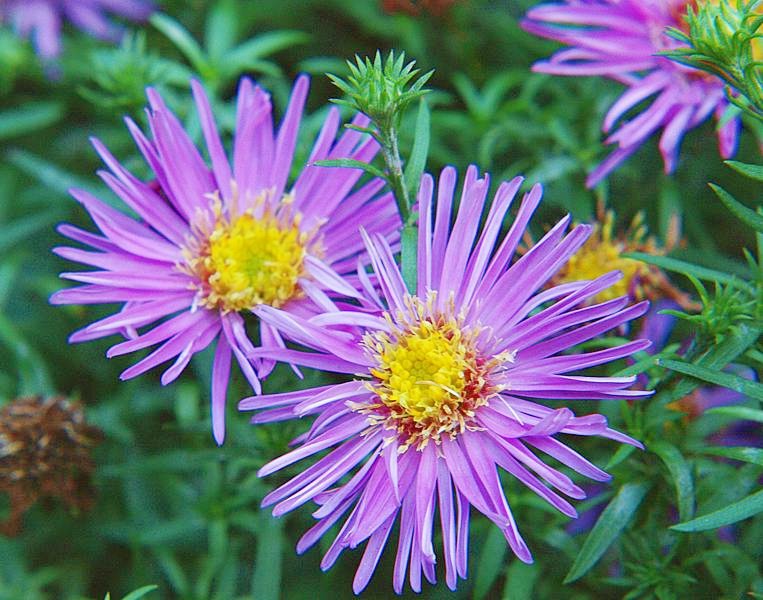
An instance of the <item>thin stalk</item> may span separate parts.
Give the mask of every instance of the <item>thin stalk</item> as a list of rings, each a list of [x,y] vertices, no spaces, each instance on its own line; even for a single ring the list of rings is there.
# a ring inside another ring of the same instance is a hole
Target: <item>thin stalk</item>
[[[403,227],[401,234],[401,270],[407,290],[412,295],[416,293],[417,276],[416,272],[417,256],[417,225],[415,221],[415,215],[411,210],[411,203],[407,188],[405,184],[402,163],[400,156],[396,129],[393,123],[380,134],[382,155],[387,169],[388,181],[397,205]]]

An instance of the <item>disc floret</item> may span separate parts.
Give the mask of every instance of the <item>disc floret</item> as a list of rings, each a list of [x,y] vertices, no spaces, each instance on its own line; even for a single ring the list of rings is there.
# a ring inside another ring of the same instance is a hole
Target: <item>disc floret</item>
[[[372,423],[398,432],[400,453],[412,446],[422,450],[430,441],[439,444],[443,435],[454,437],[460,433],[478,428],[474,422],[475,410],[488,402],[502,388],[491,380],[491,373],[512,357],[506,353],[487,356],[481,351],[479,341],[484,338],[484,328],[467,325],[462,315],[454,315],[452,310],[436,310],[436,297],[432,293],[425,302],[409,296],[407,314],[385,315],[390,327],[390,331],[378,331],[365,336],[364,345],[377,364],[371,370],[372,380],[366,385],[375,395],[376,402],[355,406],[358,410],[368,413]]]
[[[239,213],[232,208],[227,215],[216,193],[213,197],[213,219],[204,215],[197,221],[196,234],[183,251],[187,263],[180,268],[197,278],[198,305],[227,312],[249,310],[260,304],[280,307],[300,295],[299,280],[303,275],[309,235],[300,230],[301,215],[287,210],[275,211],[260,198],[253,206]],[[283,209],[289,206],[289,197],[284,197],[278,206]]]

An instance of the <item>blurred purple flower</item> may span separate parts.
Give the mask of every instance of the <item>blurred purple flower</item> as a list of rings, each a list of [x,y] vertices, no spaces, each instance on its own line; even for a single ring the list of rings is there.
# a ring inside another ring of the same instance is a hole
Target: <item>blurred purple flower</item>
[[[32,37],[37,51],[42,58],[49,59],[56,57],[60,52],[60,38],[63,19],[68,20],[79,28],[97,38],[117,42],[124,31],[103,14],[109,12],[133,21],[143,21],[153,12],[154,4],[149,0],[0,0],[0,21],[9,21],[22,37]]]
[[[687,7],[695,4],[689,0],[567,0],[562,3],[540,5],[530,10],[522,24],[525,29],[533,34],[559,41],[571,47],[559,51],[548,60],[536,64],[533,70],[557,75],[586,76],[605,76],[627,85],[627,89],[609,110],[602,125],[609,144],[617,144],[618,148],[589,175],[587,183],[593,187],[630,156],[655,132],[662,130],[659,145],[667,174],[676,168],[680,143],[685,133],[714,115],[719,122],[718,135],[720,154],[727,159],[735,153],[740,122],[736,117],[721,124],[720,120],[729,105],[724,92],[724,83],[716,77],[679,64],[656,54],[682,45],[666,33],[666,27],[683,28]],[[652,102],[630,121],[620,120],[626,113],[651,97]]]
[[[275,133],[269,93],[244,78],[239,86],[232,162],[226,155],[206,93],[198,82],[191,83],[211,165],[211,169],[175,116],[154,89],[148,89],[151,140],[129,118],[126,122],[143,156],[157,178],[149,185],[127,171],[98,139],[92,143],[111,172],[99,172],[102,179],[139,218],[128,216],[83,190],[72,190],[101,231],[101,236],[66,224],[58,231],[95,251],[64,247],[53,250],[62,257],[99,269],[61,274],[63,278],[87,284],[57,292],[50,299],[55,304],[122,303],[122,310],[71,335],[70,342],[82,342],[120,333],[129,339],[110,348],[106,356],[113,357],[159,345],[154,351],[121,374],[122,379],[133,378],[169,360],[176,360],[161,376],[164,385],[177,378],[193,356],[217,339],[212,376],[212,424],[216,442],[223,442],[226,394],[233,355],[256,393],[275,363],[253,357],[255,348],[246,331],[244,316],[258,305],[267,304],[304,315],[335,309],[332,297],[359,295],[352,283],[342,277],[368,261],[359,231],[360,226],[392,240],[397,236],[399,218],[390,194],[379,195],[384,181],[372,180],[352,193],[361,169],[317,167],[315,160],[347,158],[367,162],[376,155],[379,146],[371,137],[350,129],[335,140],[341,123],[338,109],[331,108],[308,161],[291,187],[287,186],[309,83],[305,75],[297,79],[281,126]],[[276,325],[260,324],[258,344],[268,349],[285,345]],[[352,124],[366,127],[368,118],[358,114]],[[153,329],[140,333],[136,330],[154,324]]]
[[[262,320],[287,331],[290,338],[317,352],[280,349],[258,350],[259,355],[355,376],[347,383],[244,399],[239,405],[242,410],[263,409],[252,422],[279,421],[305,415],[318,415],[310,431],[297,439],[298,448],[264,466],[259,473],[263,477],[334,446],[328,454],[268,495],[264,501],[277,517],[312,500],[320,506],[313,514],[320,521],[301,538],[296,551],[303,553],[346,516],[320,567],[328,570],[343,550],[368,542],[352,587],[357,594],[369,583],[396,520],[401,524],[392,586],[401,594],[407,570],[412,590],[420,592],[422,573],[431,583],[435,581],[434,514],[440,513],[446,582],[451,589],[467,574],[469,513],[472,506],[499,526],[515,554],[524,562],[533,561],[506,500],[497,467],[507,472],[568,517],[576,517],[575,508],[551,487],[571,498],[582,499],[585,492],[566,475],[542,461],[534,452],[541,451],[573,470],[600,482],[610,476],[555,438],[559,434],[603,437],[641,447],[638,441],[609,428],[603,415],[575,416],[570,408],[549,409],[533,399],[638,399],[651,393],[627,389],[636,378],[579,376],[570,373],[626,357],[650,346],[644,339],[585,354],[566,351],[644,314],[648,301],[630,306],[626,296],[588,306],[587,302],[623,276],[615,271],[590,281],[569,282],[545,289],[552,276],[584,243],[592,228],[581,224],[565,235],[570,219],[568,215],[516,261],[513,256],[542,195],[538,184],[526,195],[508,232],[500,239],[501,229],[522,179],[502,183],[489,207],[481,234],[477,236],[490,182],[472,167],[468,170],[452,228],[456,171],[447,167],[440,176],[435,209],[433,178],[425,175],[419,195],[418,279],[415,296],[408,293],[388,242],[377,234],[368,234],[366,244],[382,293],[378,296],[367,280],[365,290],[378,312],[340,311],[305,319],[268,306],[255,310]],[[332,330],[334,325],[355,325],[360,331]]]

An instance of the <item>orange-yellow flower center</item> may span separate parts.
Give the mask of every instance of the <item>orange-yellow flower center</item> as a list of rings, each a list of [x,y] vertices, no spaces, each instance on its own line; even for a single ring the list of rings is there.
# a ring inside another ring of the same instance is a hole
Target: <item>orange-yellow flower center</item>
[[[199,304],[211,309],[219,309],[225,312],[249,310],[261,304],[279,307],[300,294],[298,281],[304,270],[304,260],[306,253],[307,235],[299,230],[299,215],[287,221],[267,211],[256,217],[252,210],[236,216],[225,217],[218,208],[213,226],[205,238],[195,243],[196,248],[186,251],[187,268],[198,280]]]
[[[440,444],[442,434],[453,436],[473,426],[474,410],[485,403],[501,389],[490,381],[491,372],[502,362],[509,359],[507,355],[498,355],[488,359],[482,356],[477,346],[477,332],[466,327],[462,319],[442,314],[426,314],[425,304],[414,298],[410,300],[413,317],[401,328],[394,324],[392,333],[380,332],[366,336],[365,345],[377,362],[371,372],[373,379],[367,386],[376,394],[377,402],[355,407],[369,414],[372,423],[382,423],[386,428],[398,431],[402,452],[412,445],[420,449],[430,441]],[[387,315],[388,323],[393,324],[391,317]]]
[[[623,273],[623,278],[594,297],[594,301],[603,302],[629,294],[632,281],[643,274],[646,268],[644,264],[632,259],[626,258],[621,255],[624,250],[619,242],[610,240],[596,239],[592,237],[577,253],[570,258],[566,266],[559,276],[560,282],[567,282],[585,280],[592,280],[616,269]]]
[[[623,278],[594,297],[594,302],[602,302],[633,293],[643,277],[648,274],[648,267],[643,262],[621,256],[626,252],[641,249],[641,240],[645,234],[638,215],[631,228],[632,241],[613,238],[612,231],[614,219],[612,213],[608,213],[582,248],[573,255],[555,279],[555,283],[562,283],[595,279],[616,269],[623,273]]]

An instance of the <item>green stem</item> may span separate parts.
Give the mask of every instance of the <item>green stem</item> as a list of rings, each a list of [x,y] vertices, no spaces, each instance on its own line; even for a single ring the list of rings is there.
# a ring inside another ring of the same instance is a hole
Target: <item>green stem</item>
[[[403,168],[400,156],[396,128],[391,124],[380,133],[381,149],[388,175],[388,182],[392,190],[398,209],[403,226],[401,233],[401,270],[408,292],[412,295],[416,293],[417,273],[417,228],[411,208],[408,190],[405,184]]]
[[[396,128],[392,125],[381,132],[381,149],[383,157],[388,173],[388,180],[394,196],[402,222],[408,224],[410,217],[410,202],[404,180],[402,164],[399,151]]]

